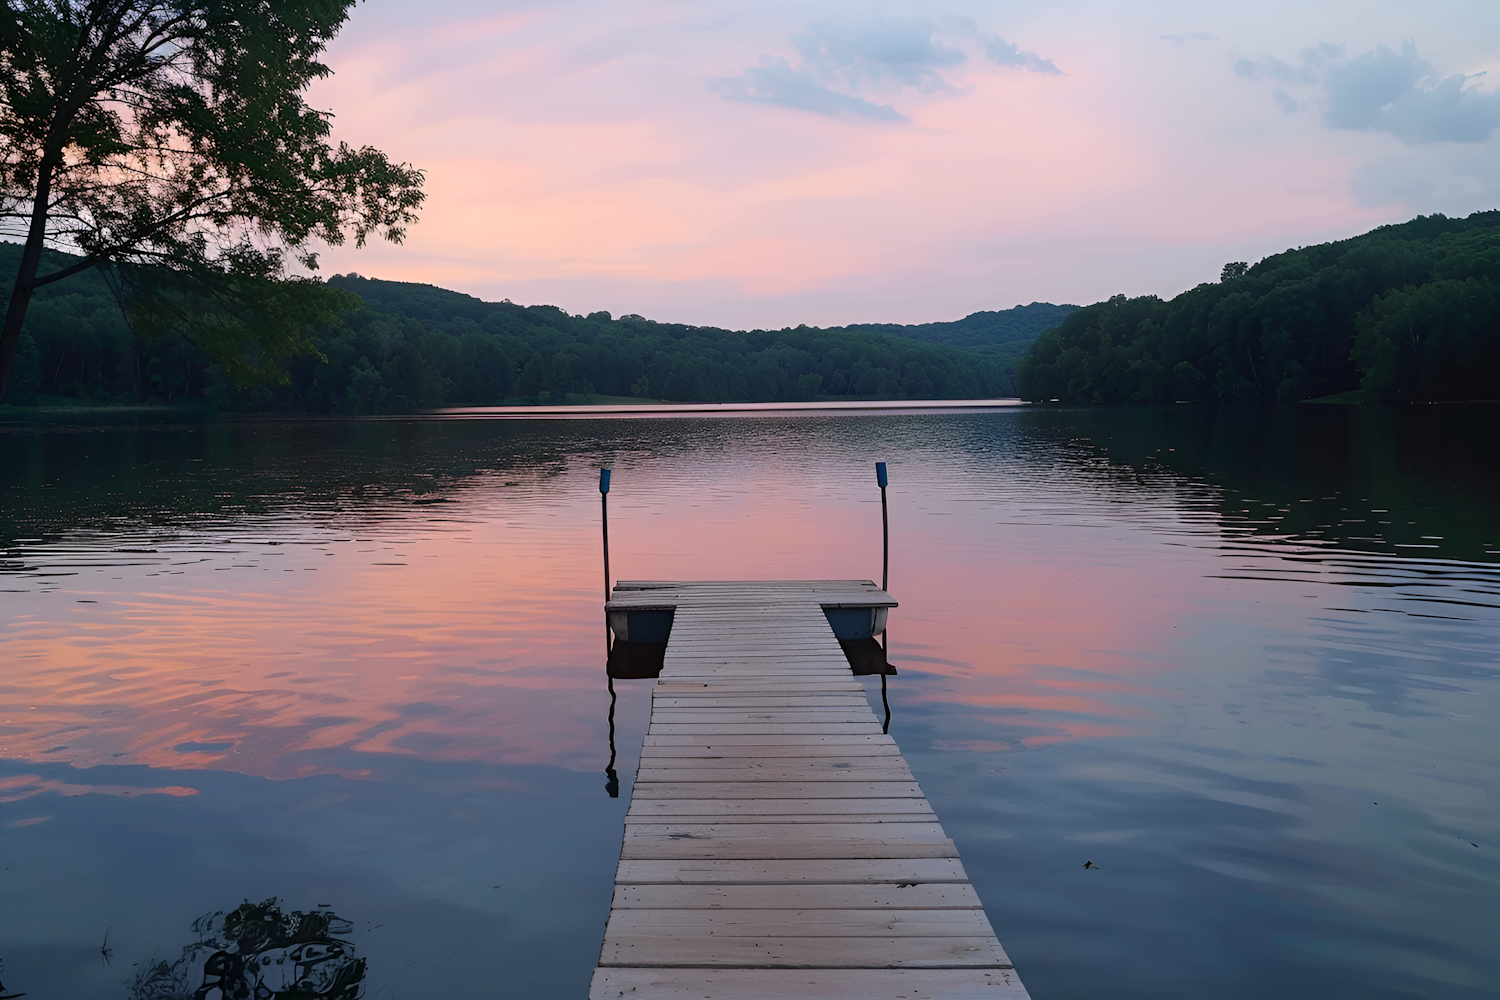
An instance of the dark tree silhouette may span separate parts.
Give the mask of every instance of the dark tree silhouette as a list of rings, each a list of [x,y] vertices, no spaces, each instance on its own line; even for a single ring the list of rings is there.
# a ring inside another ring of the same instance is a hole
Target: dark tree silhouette
[[[367,969],[366,960],[357,956],[353,945],[341,936],[352,932],[352,925],[329,910],[284,912],[273,897],[256,904],[247,901],[233,911],[209,913],[193,923],[198,940],[186,946],[177,961],[151,960],[142,963],[130,984],[130,1000],[228,1000],[234,998],[278,1000],[360,1000]]]
[[[316,268],[315,243],[363,242],[373,233],[399,243],[422,201],[423,173],[372,148],[330,144],[330,115],[306,105],[307,86],[331,71],[317,59],[345,20],[355,0],[8,0],[0,17],[0,233],[21,238],[25,245],[0,334],[0,398],[7,383],[34,290],[92,267],[115,266],[144,322],[186,330],[218,362],[243,379],[277,380],[276,359],[309,350],[302,332],[349,301],[310,279],[287,278],[290,263]],[[79,254],[68,266],[40,275],[45,248]],[[143,273],[128,265],[163,265]]]

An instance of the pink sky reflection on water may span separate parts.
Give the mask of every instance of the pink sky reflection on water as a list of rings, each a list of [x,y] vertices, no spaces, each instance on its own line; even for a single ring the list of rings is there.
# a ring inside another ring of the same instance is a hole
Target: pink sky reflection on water
[[[177,576],[131,580],[116,592],[90,590],[82,579],[68,601],[31,596],[41,613],[14,618],[6,640],[16,664],[9,684],[27,704],[26,735],[10,737],[8,755],[89,763],[134,762],[166,767],[221,766],[280,777],[316,767],[294,755],[329,748],[514,762],[567,759],[592,737],[594,715],[604,712],[599,696],[603,630],[578,628],[581,618],[597,619],[581,560],[568,553],[573,539],[550,537],[542,547],[515,542],[504,524],[480,521],[435,533],[408,524],[346,541],[298,544],[216,557]],[[99,604],[73,604],[85,596]]]
[[[893,660],[931,676],[901,698],[973,707],[1010,726],[1036,731],[1020,740],[1027,747],[1070,737],[1099,737],[1137,733],[1150,726],[1163,675],[1183,668],[1171,634],[1191,604],[1196,576],[1175,561],[1152,561],[1142,549],[1156,549],[1155,540],[1115,528],[1042,523],[998,524],[999,507],[979,504],[977,511],[951,510],[924,519],[938,527],[903,531],[910,552],[895,562],[892,588],[904,602],[890,626]]]
[[[203,529],[164,565],[80,570],[55,592],[8,595],[5,756],[30,760],[225,768],[278,778],[334,769],[352,776],[379,767],[377,754],[597,768],[606,709],[596,471],[581,461],[559,477],[518,496],[483,478],[462,485],[444,503],[353,526],[323,519],[281,529],[282,545],[245,544],[252,527],[244,522]],[[1161,673],[1178,669],[1170,634],[1192,601],[1199,574],[1140,554],[1157,541],[1116,528],[1050,523],[1014,524],[1003,497],[967,504],[924,498],[914,469],[892,492],[892,590],[903,605],[891,618],[892,656],[904,671],[892,684],[898,700],[971,707],[1025,731],[1023,745],[1136,732],[1149,723]],[[612,559],[617,579],[877,578],[879,574],[879,505],[874,488],[811,462],[744,461],[726,454],[691,485],[658,476],[649,459],[623,460],[611,498]]]

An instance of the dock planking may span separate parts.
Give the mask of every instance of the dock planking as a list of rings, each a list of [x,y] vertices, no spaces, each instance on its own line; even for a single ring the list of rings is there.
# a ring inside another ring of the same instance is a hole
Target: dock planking
[[[612,907],[590,1000],[871,998],[1024,1000],[1027,995],[987,919],[958,856],[892,738],[884,734],[823,613],[823,607],[891,607],[896,603],[868,581],[620,582],[613,591],[610,608],[676,608],[626,821]]]

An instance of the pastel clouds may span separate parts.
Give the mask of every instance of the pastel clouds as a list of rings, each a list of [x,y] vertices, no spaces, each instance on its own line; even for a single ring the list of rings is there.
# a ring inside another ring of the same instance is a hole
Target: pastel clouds
[[[1500,125],[1500,94],[1484,90],[1482,79],[1487,73],[1439,75],[1431,63],[1419,57],[1415,43],[1407,41],[1398,52],[1384,45],[1348,59],[1343,46],[1326,43],[1303,51],[1299,66],[1269,56],[1256,62],[1242,58],[1234,67],[1235,75],[1252,80],[1267,79],[1314,91],[1324,124],[1331,129],[1381,131],[1395,136],[1409,145],[1437,142],[1479,143],[1488,139]],[[1271,94],[1282,111],[1292,114],[1309,101],[1295,99],[1286,89],[1278,88]]]
[[[945,319],[1033,300],[1087,301],[1118,292],[1169,294],[1216,276],[1222,263],[1350,234],[1422,211],[1460,213],[1493,206],[1500,170],[1493,167],[1492,104],[1482,76],[1500,15],[1468,3],[1429,5],[1415,22],[1410,9],[1332,2],[1314,15],[1295,5],[1098,4],[931,5],[607,3],[485,5],[437,0],[418,10],[392,0],[363,4],[329,54],[335,73],[313,96],[335,112],[338,136],[377,145],[428,170],[430,200],[406,247],[328,253],[324,269],[438,283],[488,297],[732,326]],[[1402,83],[1398,99],[1379,104],[1381,80]],[[1401,41],[1423,25],[1420,49]]]
[[[953,94],[965,91],[950,76],[971,59],[967,49],[978,43],[990,63],[1045,74],[1060,74],[1051,60],[1022,50],[998,36],[981,34],[970,18],[954,18],[941,25],[923,18],[870,17],[861,20],[815,21],[804,32],[790,36],[800,61],[795,65],[786,56],[762,54],[758,65],[745,68],[739,75],[710,80],[708,86],[731,100],[778,105],[834,117],[849,116],[883,122],[908,122],[912,119],[894,106],[861,95],[860,90],[888,91],[909,88],[923,94]]]

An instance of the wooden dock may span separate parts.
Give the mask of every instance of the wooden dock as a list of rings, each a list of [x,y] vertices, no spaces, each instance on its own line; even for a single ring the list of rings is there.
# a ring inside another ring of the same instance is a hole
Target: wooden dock
[[[727,1000],[979,998],[1017,1000],[1028,997],[992,929],[958,856],[891,737],[885,736],[823,613],[823,607],[895,604],[867,580],[618,584],[608,608],[676,608],[626,821],[613,903],[589,1000]]]

